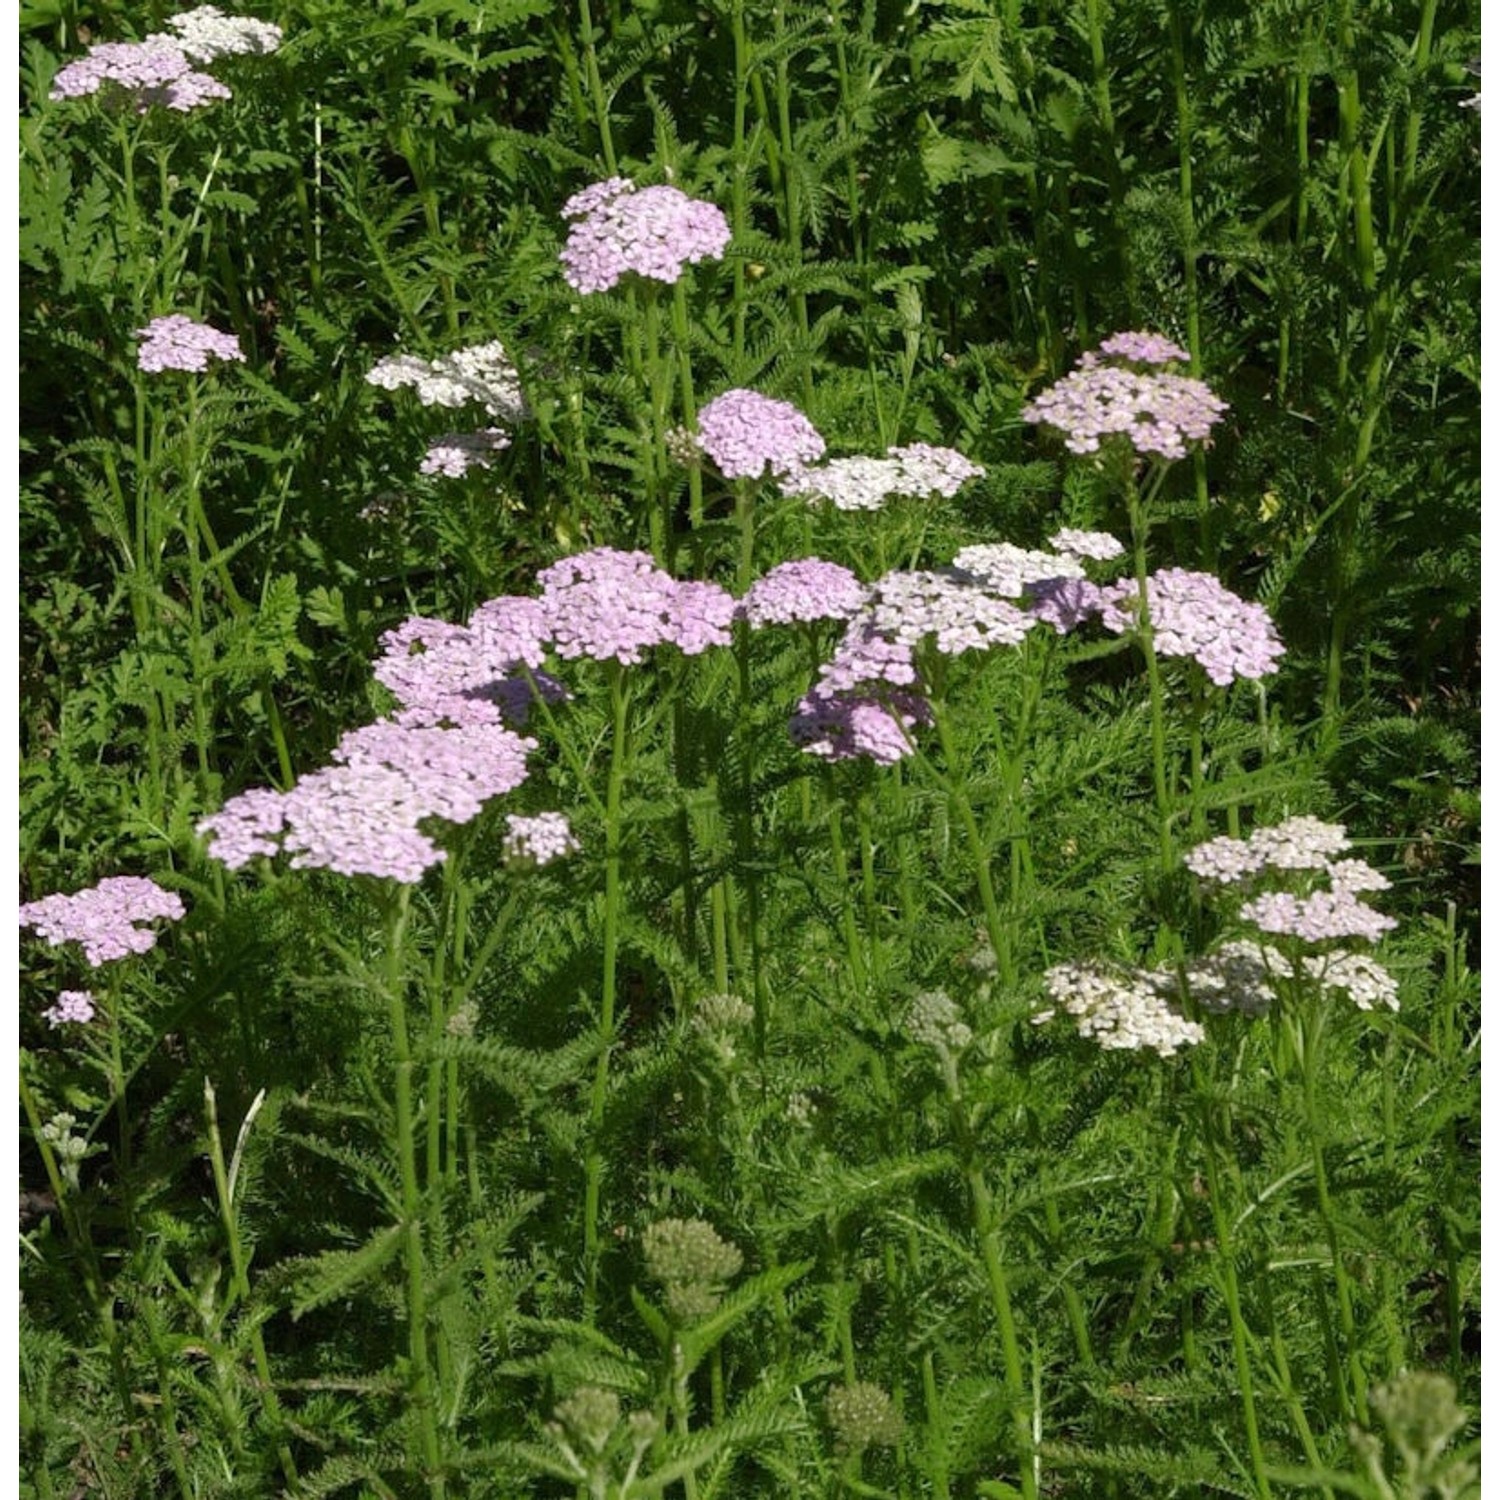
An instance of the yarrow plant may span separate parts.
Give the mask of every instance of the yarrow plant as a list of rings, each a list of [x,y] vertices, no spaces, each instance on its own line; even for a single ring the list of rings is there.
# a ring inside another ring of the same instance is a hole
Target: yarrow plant
[[[580,846],[565,815],[557,812],[545,812],[531,816],[516,814],[507,815],[503,851],[507,862],[518,867],[540,868],[578,851]]]
[[[492,427],[469,433],[454,432],[443,435],[430,444],[419,466],[420,474],[460,478],[473,469],[490,469],[496,455],[511,446],[511,436],[506,430]]]
[[[726,479],[761,479],[769,472],[776,477],[795,475],[822,456],[827,446],[813,425],[793,404],[744,389],[732,389],[709,401],[698,413],[696,446],[710,459]]]
[[[722,258],[732,235],[726,218],[715,205],[690,198],[670,184],[639,188],[627,178],[614,177],[593,185],[572,196],[563,207],[563,217],[572,221],[560,258],[568,285],[585,294],[609,290],[630,273],[669,285],[678,281],[687,265]]]
[[[1022,419],[1058,430],[1069,450],[1082,455],[1098,451],[1102,442],[1117,436],[1125,438],[1140,456],[1167,459],[1185,458],[1189,444],[1206,442],[1228,407],[1204,382],[1159,367],[1187,355],[1175,346],[1148,333],[1127,333],[1108,339],[1098,353],[1084,353],[1076,369],[1021,409]],[[1130,369],[1131,363],[1147,365],[1146,370]]]
[[[53,1030],[65,1024],[84,1024],[94,1019],[96,1012],[95,998],[91,991],[84,990],[64,990],[59,992],[56,1002],[41,1014]]]
[[[143,341],[138,352],[138,365],[141,370],[152,373],[172,370],[201,373],[207,370],[210,361],[244,362],[244,355],[235,336],[218,330],[180,314],[169,314],[154,319],[145,327],[136,331]]]
[[[924,444],[888,448],[886,458],[859,456],[833,459],[819,465],[791,469],[778,483],[783,494],[831,502],[836,508],[848,511],[877,510],[894,497],[954,496],[964,484],[985,474],[984,468],[951,449]]]
[[[521,389],[519,371],[499,340],[460,349],[428,360],[408,354],[389,355],[376,362],[365,376],[368,383],[388,391],[412,387],[423,405],[454,409],[471,403],[481,406],[489,416],[513,425],[525,419],[529,411]]]
[[[156,945],[157,931],[143,924],[159,920],[181,920],[187,913],[181,897],[146,877],[114,876],[71,895],[54,894],[19,906],[19,925],[31,928],[53,947],[75,941],[82,946],[85,959],[93,968],[128,955],[148,952]]]

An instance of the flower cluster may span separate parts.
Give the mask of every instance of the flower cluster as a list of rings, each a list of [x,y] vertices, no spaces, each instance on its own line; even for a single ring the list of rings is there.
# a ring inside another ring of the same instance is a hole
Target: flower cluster
[[[514,814],[507,816],[503,850],[506,861],[513,866],[539,868],[578,851],[580,846],[565,815],[557,812],[545,812],[530,816]]]
[[[816,558],[804,558],[776,565],[752,584],[740,602],[739,611],[754,630],[769,625],[801,623],[852,618],[864,605],[869,593],[852,572],[841,565]]]
[[[153,373],[168,370],[204,372],[210,359],[244,362],[244,355],[235,337],[179,314],[171,314],[156,318],[135,333],[144,340],[138,352],[138,368]]]
[[[978,583],[973,576],[958,569],[886,573],[872,588],[872,601],[857,623],[865,633],[911,649],[929,637],[938,651],[946,655],[1019,644],[1036,618]]]
[[[1179,1048],[1201,1042],[1206,1035],[1202,1026],[1183,1017],[1170,1000],[1161,973],[1089,963],[1064,963],[1048,970],[1044,981],[1051,999],[1077,1020],[1079,1033],[1109,1050],[1151,1050],[1166,1058],[1174,1055]],[[1052,1018],[1049,1010],[1033,1018],[1039,1023]]]
[[[1288,950],[1304,975],[1323,991],[1341,990],[1363,1010],[1378,1005],[1398,1009],[1396,982],[1380,964],[1366,955],[1330,945],[1353,939],[1375,943],[1397,923],[1364,902],[1361,895],[1389,888],[1386,878],[1363,860],[1341,857],[1350,846],[1344,827],[1299,815],[1278,825],[1257,830],[1246,840],[1216,837],[1187,852],[1183,863],[1205,884],[1233,889],[1241,898],[1237,916],[1258,930],[1264,961],[1272,974],[1285,979],[1299,970],[1265,940],[1293,940]],[[1269,875],[1278,888],[1251,891]]]
[[[455,408],[471,403],[481,406],[491,417],[514,425],[529,414],[521,391],[518,370],[500,341],[492,341],[427,360],[401,353],[380,359],[365,376],[368,383],[386,390],[413,387],[422,405]]]
[[[698,1219],[667,1219],[648,1226],[642,1237],[642,1248],[649,1274],[664,1287],[667,1308],[680,1323],[706,1316],[718,1306],[724,1284],[739,1273],[744,1259],[737,1247],[723,1240],[708,1222]]]
[[[879,509],[894,496],[921,497],[936,494],[951,498],[965,482],[984,475],[985,470],[953,449],[920,443],[888,448],[886,458],[858,456],[830,460],[815,467],[801,467],[788,472],[779,485],[785,495],[828,500],[837,508],[849,511]]]
[[[580,293],[610,290],[626,275],[632,273],[668,284],[677,282],[687,264],[721,259],[732,235],[724,213],[713,204],[689,198],[675,187],[664,185],[639,188],[627,178],[616,177],[595,184],[567,200],[562,216],[573,221],[560,257],[567,283]]]
[[[286,794],[255,788],[229,800],[221,810],[197,824],[200,835],[213,835],[212,854],[231,869],[240,868],[254,856],[286,851],[295,868],[323,868],[347,875],[365,874],[413,884],[446,856],[417,825],[431,817],[462,824],[472,820],[489,798],[514,789],[526,778],[526,753],[537,744],[497,725],[483,724],[450,729],[404,726],[389,719],[346,733],[334,753],[334,764],[306,777]]]
[[[963,1020],[957,1005],[944,990],[921,992],[914,998],[907,1015],[905,1029],[912,1039],[931,1048],[941,1055],[957,1056],[973,1041],[973,1031]]]
[[[762,479],[768,469],[777,477],[794,474],[823,455],[826,443],[808,419],[791,403],[767,397],[746,389],[731,389],[706,404],[697,414],[697,445],[726,478]]]
[[[904,1429],[904,1422],[891,1397],[884,1389],[870,1382],[861,1381],[848,1385],[834,1386],[828,1393],[826,1407],[829,1423],[834,1433],[838,1452],[855,1455],[873,1447],[894,1447],[900,1442]]]
[[[246,17],[228,16],[213,5],[204,5],[168,19],[166,25],[176,34],[182,51],[196,63],[210,63],[225,55],[268,54],[278,49],[283,33],[277,25]]]
[[[642,650],[658,644],[673,644],[687,654],[698,654],[712,645],[728,645],[737,602],[716,584],[676,580],[655,565],[649,554],[598,548],[563,559],[538,573],[543,588],[540,601],[548,637],[563,658],[615,659],[623,665],[640,663]]]
[[[55,75],[49,97],[56,101],[93,95],[110,85],[128,94],[141,114],[156,104],[183,114],[211,100],[231,98],[230,88],[210,75],[194,70],[193,63],[209,63],[224,55],[273,52],[283,37],[279,27],[252,19],[227,16],[210,4],[171,18],[167,23],[176,36],[153,32],[140,42],[95,43],[84,56],[65,65]]]
[[[1021,599],[1031,585],[1058,578],[1084,578],[1085,568],[1076,556],[1023,548],[1010,543],[987,543],[968,546],[959,550],[954,559],[954,567],[970,575],[987,590],[1004,598]]]
[[[42,1013],[51,1028],[55,1029],[62,1025],[70,1023],[86,1023],[94,1018],[96,1013],[95,996],[88,990],[64,990],[59,993],[56,1003]]]
[[[1229,408],[1204,382],[1159,368],[1133,369],[1128,365],[1160,366],[1186,356],[1186,352],[1157,335],[1128,332],[1108,339],[1098,353],[1084,353],[1077,368],[1021,409],[1022,418],[1060,431],[1069,450],[1081,454],[1096,452],[1104,439],[1123,435],[1140,455],[1174,459],[1185,457],[1188,443],[1208,441],[1211,430]]]
[[[442,435],[429,445],[419,467],[419,472],[425,475],[439,475],[452,478],[461,478],[472,468],[487,469],[492,466],[494,455],[508,448],[512,441],[506,429],[491,427],[468,433],[453,432]]]
[[[53,946],[78,941],[90,966],[95,967],[126,956],[148,952],[156,943],[157,932],[140,924],[159,919],[180,920],[187,913],[181,898],[145,877],[119,876],[105,878],[95,886],[70,895],[56,894],[19,906],[19,923],[31,929]]]
[[[1110,533],[1064,528],[1049,538],[1049,545],[1057,551],[1079,559],[1106,561],[1119,557],[1124,553],[1124,545]]]
[[[806,752],[832,761],[867,758],[880,765],[893,765],[912,752],[911,733],[931,720],[930,707],[920,693],[895,691],[878,695],[825,692],[816,689],[800,701],[789,726],[792,739]]]
[[[1241,599],[1209,574],[1176,568],[1164,568],[1149,576],[1147,586],[1154,649],[1159,656],[1189,657],[1198,661],[1214,684],[1229,686],[1236,678],[1257,679],[1273,673],[1285,648],[1266,609],[1261,605]],[[1138,625],[1138,592],[1135,580],[1127,579],[1102,589],[1101,618],[1105,627],[1122,635]]]

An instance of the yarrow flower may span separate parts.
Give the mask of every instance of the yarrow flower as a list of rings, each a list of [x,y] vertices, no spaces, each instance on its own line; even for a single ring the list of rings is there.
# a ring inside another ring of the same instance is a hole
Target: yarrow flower
[[[1035,622],[1035,617],[977,583],[974,576],[956,568],[937,571],[897,571],[886,574],[872,586],[872,601],[857,623],[865,630],[900,645],[913,647],[930,638],[936,650],[946,655],[1018,644]]]
[[[1172,459],[1185,457],[1188,443],[1204,441],[1229,407],[1203,381],[1157,368],[1131,369],[1128,364],[1158,366],[1187,356],[1185,351],[1154,334],[1131,333],[1112,336],[1097,353],[1084,353],[1077,367],[1020,411],[1023,420],[1048,426],[1063,434],[1066,448],[1080,455],[1097,451],[1105,438],[1124,435],[1140,455]]]
[[[1316,891],[1303,898],[1288,892],[1268,892],[1242,905],[1239,914],[1242,920],[1252,923],[1268,934],[1294,936],[1310,943],[1349,937],[1361,937],[1373,942],[1397,925],[1397,921],[1362,903],[1354,893],[1336,890]]]
[[[135,331],[144,340],[138,352],[138,368],[147,372],[170,370],[204,372],[210,359],[244,362],[244,355],[235,336],[220,331],[178,313],[155,318],[144,328]]]
[[[1247,840],[1220,836],[1196,847],[1184,857],[1184,862],[1195,875],[1222,884],[1242,881],[1269,867],[1284,870],[1331,870],[1333,856],[1348,850],[1349,842],[1344,825],[1329,824],[1310,816],[1294,816],[1280,824],[1255,830]],[[1382,884],[1367,888],[1380,889],[1387,883],[1373,871]]]
[[[425,475],[439,475],[452,478],[461,478],[472,468],[485,469],[492,467],[494,455],[511,446],[511,435],[503,429],[491,427],[468,433],[446,433],[430,444],[419,466],[419,472]]]
[[[867,758],[880,765],[893,765],[912,752],[911,736],[914,730],[931,722],[931,708],[920,693],[896,691],[875,695],[814,690],[800,701],[789,726],[792,739],[803,751],[833,761]]]
[[[144,114],[155,104],[184,113],[212,100],[232,97],[228,87],[210,75],[195,71],[180,40],[157,33],[139,42],[95,43],[86,55],[65,65],[56,74],[48,97],[54,101],[89,96],[111,84],[131,95],[137,111]]]
[[[238,869],[256,854],[291,853],[293,868],[325,868],[344,875],[365,874],[414,884],[446,855],[417,825],[432,817],[459,824],[472,820],[489,798],[514,789],[527,777],[526,754],[537,744],[495,724],[454,728],[407,728],[389,719],[346,733],[333,754],[336,763],[304,778],[287,794],[255,789],[230,799],[221,810],[197,824],[200,835],[213,837],[210,853],[230,868]]]
[[[1047,580],[1061,578],[1084,578],[1085,572],[1082,562],[1076,557],[1023,548],[1007,543],[976,544],[963,548],[955,555],[953,566],[969,574],[990,591],[1005,598],[1020,599],[1031,585]]]
[[[859,456],[833,459],[814,467],[804,467],[791,471],[779,483],[785,495],[828,500],[838,509],[849,511],[878,509],[895,496],[922,497],[935,494],[950,498],[969,480],[983,476],[986,470],[952,449],[920,443],[888,448],[886,458]]]
[[[612,289],[629,272],[667,284],[676,283],[687,264],[721,259],[732,235],[723,212],[711,203],[689,198],[675,187],[663,185],[638,188],[629,179],[617,177],[595,184],[567,200],[562,216],[573,221],[559,258],[569,285],[584,294]]]
[[[1122,556],[1125,549],[1123,543],[1109,533],[1068,528],[1063,528],[1049,538],[1049,545],[1057,551],[1077,558],[1106,561]]]
[[[539,868],[578,851],[580,846],[565,815],[557,812],[546,812],[534,815],[508,814],[502,848],[507,864]]]
[[[51,1028],[55,1029],[62,1025],[72,1023],[87,1023],[96,1015],[95,996],[88,990],[64,990],[59,993],[56,1003],[42,1013]]]
[[[1163,1057],[1173,1056],[1181,1047],[1200,1043],[1206,1035],[1202,1025],[1183,1017],[1163,991],[1159,976],[1140,969],[1119,968],[1093,963],[1064,963],[1048,970],[1044,981],[1051,999],[1077,1021],[1079,1032],[1107,1050],[1153,1050]],[[1038,1023],[1052,1018],[1050,1010],[1033,1017]]]
[[[1240,599],[1210,574],[1166,567],[1149,576],[1147,583],[1154,650],[1159,656],[1196,658],[1214,684],[1228,687],[1236,678],[1257,679],[1273,673],[1285,648],[1266,609],[1261,605]],[[1102,623],[1110,630],[1122,634],[1138,626],[1136,581],[1128,578],[1103,589]]]
[[[841,565],[816,558],[803,558],[776,565],[752,584],[740,602],[739,611],[754,629],[777,624],[809,623],[821,620],[849,619],[863,607],[869,593],[852,572]]]
[[[208,63],[222,56],[241,54],[268,54],[278,49],[283,35],[280,26],[251,18],[226,15],[214,5],[204,5],[168,19],[166,24],[178,37],[182,51],[195,62]]]
[[[777,477],[793,473],[822,456],[826,443],[808,419],[791,403],[767,397],[746,389],[732,389],[711,400],[697,415],[697,444],[726,478],[761,479],[768,470]]]
[[[1104,593],[1101,587],[1084,578],[1052,578],[1034,581],[1026,586],[1026,596],[1030,612],[1039,620],[1052,625],[1057,634],[1068,634],[1104,607]]]
[[[559,560],[536,575],[543,587],[540,599],[548,634],[560,656],[567,658],[615,659],[625,666],[640,663],[642,650],[658,644],[673,644],[688,654],[697,654],[711,645],[729,645],[736,603],[731,594],[714,584],[689,581],[680,583],[655,565],[649,554],[599,548]]]
[[[832,1387],[827,1395],[826,1408],[829,1422],[834,1432],[839,1452],[856,1454],[873,1447],[895,1447],[899,1442],[904,1430],[904,1423],[890,1395],[882,1388],[870,1382],[860,1382]]]
[[[82,945],[85,959],[92,968],[131,954],[143,954],[156,945],[157,933],[141,924],[155,920],[181,920],[187,911],[179,895],[165,890],[148,877],[114,876],[100,881],[97,885],[70,895],[56,894],[19,906],[19,925],[31,928],[53,947],[75,941]]]
[[[366,382],[386,390],[413,387],[422,405],[455,408],[471,403],[481,406],[492,418],[514,425],[530,415],[520,387],[519,372],[500,341],[491,341],[427,360],[403,353],[382,358],[367,372]]]

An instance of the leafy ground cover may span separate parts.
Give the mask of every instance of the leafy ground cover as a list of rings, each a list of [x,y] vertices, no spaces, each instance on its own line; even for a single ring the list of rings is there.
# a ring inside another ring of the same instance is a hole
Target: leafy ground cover
[[[27,0],[21,18],[21,1475],[25,1495],[316,1496],[1453,1496],[1478,1494],[1478,16],[1472,5],[1144,0],[845,5],[292,0],[254,19],[150,5]]]

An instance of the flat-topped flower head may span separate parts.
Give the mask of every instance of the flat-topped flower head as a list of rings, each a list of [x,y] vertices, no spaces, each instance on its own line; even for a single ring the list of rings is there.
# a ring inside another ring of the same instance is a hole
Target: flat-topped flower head
[[[510,814],[506,819],[506,831],[502,847],[507,865],[525,868],[539,868],[578,851],[580,846],[565,815],[558,812],[544,812],[533,815]]]
[[[1158,656],[1193,658],[1198,661],[1214,684],[1227,687],[1237,678],[1258,679],[1274,672],[1285,649],[1267,611],[1260,604],[1242,600],[1209,574],[1168,567],[1148,577],[1148,594],[1154,648]],[[1137,627],[1137,585],[1129,578],[1104,589],[1101,617],[1105,627],[1123,634]]]
[[[1187,363],[1191,357],[1189,351],[1161,335],[1147,331],[1128,331],[1112,335],[1101,343],[1098,353],[1118,361],[1155,366],[1161,366],[1173,363]]]
[[[1036,622],[1036,617],[978,583],[973,575],[958,569],[890,572],[873,583],[871,603],[857,621],[868,631],[911,649],[929,639],[936,650],[945,655],[1017,645]]]
[[[912,753],[912,733],[932,721],[929,703],[919,692],[887,690],[878,696],[864,694],[814,691],[801,699],[789,726],[792,739],[805,752],[832,761],[868,759],[879,765],[893,765]]]
[[[64,990],[59,993],[56,1003],[41,1013],[51,1028],[55,1029],[64,1024],[83,1024],[92,1020],[96,1013],[95,996],[88,990]]]
[[[491,427],[468,433],[446,433],[430,444],[419,466],[419,473],[460,479],[472,469],[488,469],[492,467],[495,456],[511,446],[511,435],[504,429]]]
[[[227,15],[211,3],[169,18],[166,24],[177,36],[182,51],[195,62],[207,63],[226,55],[265,54],[273,52],[280,46],[283,33],[279,26],[252,18]]]
[[[143,924],[156,920],[179,920],[187,914],[181,897],[162,888],[149,878],[117,875],[72,895],[56,894],[19,906],[19,925],[30,928],[53,947],[72,941],[81,944],[88,965],[95,967],[126,956],[148,952],[157,942],[157,932]]]
[[[138,352],[138,365],[141,370],[154,373],[166,370],[204,372],[211,360],[244,362],[244,356],[236,337],[179,314],[159,316],[135,333],[144,340]]]
[[[1049,579],[1086,577],[1082,561],[1075,556],[1019,547],[1009,543],[975,544],[961,549],[954,558],[954,567],[968,574],[989,591],[1008,599],[1022,599],[1030,585]]]
[[[140,114],[157,105],[185,114],[205,102],[232,97],[228,87],[209,75],[195,71],[180,39],[157,33],[139,42],[100,43],[91,47],[86,55],[67,64],[55,75],[49,97],[55,101],[89,96],[111,87],[122,91]]]
[[[366,375],[366,382],[388,391],[411,386],[424,406],[438,406],[451,409],[472,403],[481,407],[493,418],[514,425],[530,415],[520,387],[519,372],[500,341],[494,340],[428,359],[406,354],[387,356],[378,361]]]
[[[1315,891],[1303,898],[1286,891],[1267,892],[1241,906],[1239,916],[1269,935],[1297,937],[1308,943],[1355,937],[1375,942],[1398,925],[1396,921],[1366,905],[1352,892],[1335,889],[1328,891]]]
[[[1086,578],[1050,578],[1035,581],[1025,586],[1027,606],[1035,618],[1052,626],[1058,635],[1068,634],[1102,609],[1104,601],[1103,589]]]
[[[972,463],[955,450],[922,443],[890,448],[885,458],[858,456],[839,458],[789,472],[779,485],[785,495],[830,501],[837,509],[850,511],[879,509],[895,496],[924,497],[935,494],[951,498],[963,484],[986,473],[982,466]]]
[[[1188,356],[1176,346],[1151,334],[1122,334],[1108,340],[1099,353],[1084,353],[1077,367],[1021,410],[1023,420],[1048,426],[1063,434],[1066,448],[1078,454],[1097,452],[1103,440],[1116,436],[1126,438],[1139,455],[1173,459],[1185,457],[1189,443],[1204,442],[1229,407],[1203,381],[1155,367]]]
[[[371,875],[414,884],[446,855],[418,825],[423,819],[436,818],[459,824],[473,820],[488,799],[514,789],[527,777],[526,755],[537,744],[497,725],[468,725],[451,729],[403,726],[388,719],[345,734],[334,753],[334,764],[303,778],[287,794],[256,789],[230,799],[221,810],[198,824],[199,835],[214,836],[209,853],[231,868],[239,868],[255,855],[287,852],[294,868],[321,868],[347,875]]]
[[[1067,528],[1063,528],[1049,538],[1049,545],[1057,551],[1076,558],[1104,561],[1114,559],[1124,554],[1124,544],[1110,533]]]
[[[746,389],[732,389],[713,399],[697,413],[697,444],[726,478],[761,479],[768,471],[777,478],[799,470],[823,456],[826,444],[809,420],[791,403],[767,397]]]
[[[754,630],[770,625],[851,619],[865,603],[868,592],[851,571],[841,565],[816,558],[804,558],[776,565],[750,586],[740,604],[740,612]]]
[[[732,236],[724,213],[712,203],[692,199],[670,184],[638,188],[628,179],[617,176],[583,190],[564,204],[564,217],[573,221],[559,258],[569,285],[584,294],[607,290],[631,273],[667,284],[676,283],[687,265],[721,258]]]
[[[1108,1050],[1153,1050],[1163,1057],[1172,1057],[1180,1048],[1201,1042],[1206,1037],[1202,1025],[1183,1017],[1159,981],[1161,977],[1144,970],[1120,968],[1094,963],[1064,963],[1047,970],[1045,985],[1053,1001],[1076,1020],[1078,1032]],[[1039,1021],[1050,1019],[1051,1011],[1034,1018]]]

